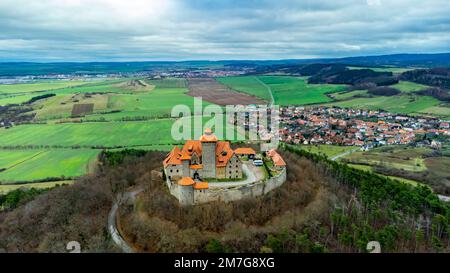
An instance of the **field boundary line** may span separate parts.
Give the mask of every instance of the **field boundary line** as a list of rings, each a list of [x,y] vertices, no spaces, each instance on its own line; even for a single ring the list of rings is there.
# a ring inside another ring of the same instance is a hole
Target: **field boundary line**
[[[260,80],[258,76],[255,76],[255,78],[261,85],[265,87],[269,94],[271,98],[270,105],[273,105],[274,103],[274,99],[273,95],[272,90],[269,86]]]
[[[32,156],[27,158],[24,160],[12,165],[12,166],[9,167],[4,170],[7,171],[13,168],[30,160],[42,154],[43,153],[48,152],[46,151],[41,151],[36,154],[32,155]]]

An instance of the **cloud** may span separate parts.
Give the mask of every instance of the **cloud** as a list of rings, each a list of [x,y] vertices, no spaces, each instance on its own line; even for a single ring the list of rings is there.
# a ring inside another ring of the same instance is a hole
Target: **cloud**
[[[179,0],[44,0],[38,1],[16,0],[1,0],[0,5],[0,60],[64,61],[171,60],[202,59],[272,59],[318,57],[332,57],[409,52],[446,52],[450,45],[450,14],[450,2],[446,0],[397,0],[393,1],[371,0],[328,1],[322,0],[237,1]]]

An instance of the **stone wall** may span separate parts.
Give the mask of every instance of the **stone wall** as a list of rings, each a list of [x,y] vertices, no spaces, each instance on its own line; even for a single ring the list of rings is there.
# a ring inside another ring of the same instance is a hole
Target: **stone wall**
[[[286,180],[286,168],[284,168],[279,175],[270,178],[265,180],[259,181],[244,185],[230,188],[215,189],[199,190],[194,190],[194,197],[193,204],[198,204],[210,202],[219,200],[225,202],[237,201],[238,200],[250,197],[255,197],[263,195],[281,186]],[[178,198],[179,196],[179,186],[175,183],[168,182],[169,189],[172,195]]]

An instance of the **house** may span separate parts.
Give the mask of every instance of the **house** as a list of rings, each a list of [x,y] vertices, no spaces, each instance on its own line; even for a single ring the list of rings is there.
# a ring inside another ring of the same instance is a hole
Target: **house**
[[[271,149],[265,154],[269,157],[270,157],[274,165],[275,169],[280,170],[286,167],[286,164],[282,157],[277,153],[275,149]]]
[[[247,156],[248,159],[254,159],[256,154],[256,152],[251,148],[238,148],[233,151],[239,156]]]

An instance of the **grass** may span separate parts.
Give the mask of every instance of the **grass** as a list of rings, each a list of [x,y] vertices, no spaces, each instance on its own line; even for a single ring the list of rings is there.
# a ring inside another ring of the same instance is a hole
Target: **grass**
[[[397,74],[412,70],[417,68],[394,67],[363,67],[349,66],[346,68],[352,69],[350,70],[359,69],[370,69],[376,72],[391,72]]]
[[[411,92],[415,92],[423,90],[429,88],[429,86],[424,85],[406,81],[400,81],[400,82],[394,85],[392,85],[389,87],[395,88],[401,91],[406,93]]]
[[[0,172],[0,180],[3,184],[7,184],[15,182],[35,181],[36,180],[51,178],[63,178],[61,179],[76,177],[87,174],[91,163],[95,161],[100,151],[91,149],[51,149],[49,150],[0,150],[0,157],[13,158],[14,164],[8,163],[2,160],[2,164],[8,168],[4,171]]]
[[[8,94],[23,93],[27,93],[39,91],[45,91],[77,86],[82,85],[87,83],[84,81],[50,81],[46,82],[42,82],[22,84],[0,85],[0,94]]]
[[[118,146],[124,147],[161,144],[166,145],[174,144],[180,141],[173,140],[171,130],[176,121],[172,119],[156,119],[158,120],[119,122],[94,122],[74,123],[52,124],[29,124],[17,126],[7,129],[0,129],[0,146],[12,146],[19,145],[26,146],[30,145],[41,146],[56,146],[71,147],[75,146],[90,147],[102,147],[119,148]],[[214,120],[210,118],[203,118],[203,125],[206,126],[206,121]],[[204,130],[197,128],[200,133]]]
[[[428,108],[420,110],[419,113],[421,113],[431,115],[442,118],[443,119],[450,120],[450,107],[440,106],[433,106]]]
[[[217,78],[217,81],[237,91],[243,92],[263,99],[267,101],[271,101],[271,97],[269,91],[258,79],[258,77],[254,76],[239,76],[237,77],[223,77]]]
[[[18,95],[0,95],[0,106],[4,106],[10,104],[19,104],[24,103],[28,101],[32,98],[36,96],[34,95],[25,94],[22,94]]]
[[[239,76],[237,77],[226,77],[218,78],[219,81],[224,84],[235,90],[247,93],[251,95],[257,96],[265,100],[270,100],[270,95],[267,89],[261,82],[267,85],[271,89],[276,105],[301,105],[321,103],[332,101],[326,94],[345,90],[347,86],[341,85],[319,84],[308,84],[306,77],[276,76],[253,76],[243,77]]]
[[[390,112],[407,114],[412,113],[418,113],[426,109],[440,104],[440,101],[430,96],[421,96],[409,94],[401,94],[403,95],[391,96],[382,96],[363,98],[356,98],[344,101],[334,102],[326,104],[324,105],[332,106],[336,106],[346,108],[359,108],[364,109],[377,110],[382,109]]]
[[[144,94],[118,94],[110,96],[110,99],[108,103],[108,110],[121,110],[121,114],[115,114],[115,119],[119,118],[137,116],[147,116],[152,117],[165,116],[169,116],[173,107],[179,105],[187,105],[193,112],[194,102],[196,99],[186,94],[189,91],[185,88],[157,88],[152,91]],[[203,107],[211,104],[205,101],[203,101]],[[105,116],[111,117],[109,114]]]
[[[280,105],[301,105],[322,103],[332,101],[326,94],[342,91],[346,89],[346,86],[342,85],[316,84],[308,84],[306,78],[299,77],[277,76],[262,76],[258,78],[270,87],[274,96],[275,104]]]
[[[87,97],[83,94],[77,94],[75,95],[63,95],[51,97],[47,99],[38,101],[33,104],[33,108],[38,109],[33,112],[36,113],[35,120],[42,120],[60,118],[66,118],[71,116],[72,109],[75,104],[94,104],[94,112],[98,112],[106,109],[108,104],[109,94],[95,94],[91,96]]]
[[[187,83],[186,79],[182,78],[165,78],[167,79],[151,80],[147,80],[146,82],[157,87],[158,88],[185,88],[187,87]]]
[[[16,190],[21,188],[25,188],[30,189],[28,188],[45,189],[52,188],[57,186],[64,185],[69,185],[74,183],[74,181],[72,180],[62,180],[64,181],[44,182],[31,183],[21,184],[14,184],[0,185],[0,194],[5,194],[11,191]]]
[[[345,100],[350,99],[356,96],[364,96],[368,94],[367,91],[368,90],[354,90],[356,91],[344,92],[334,93],[329,96],[333,97],[336,100]]]
[[[344,153],[348,151],[357,149],[356,147],[352,146],[342,146],[332,145],[320,144],[318,145],[300,145],[296,146],[297,148],[302,149],[311,153],[326,155],[327,157],[331,158],[337,155]]]

